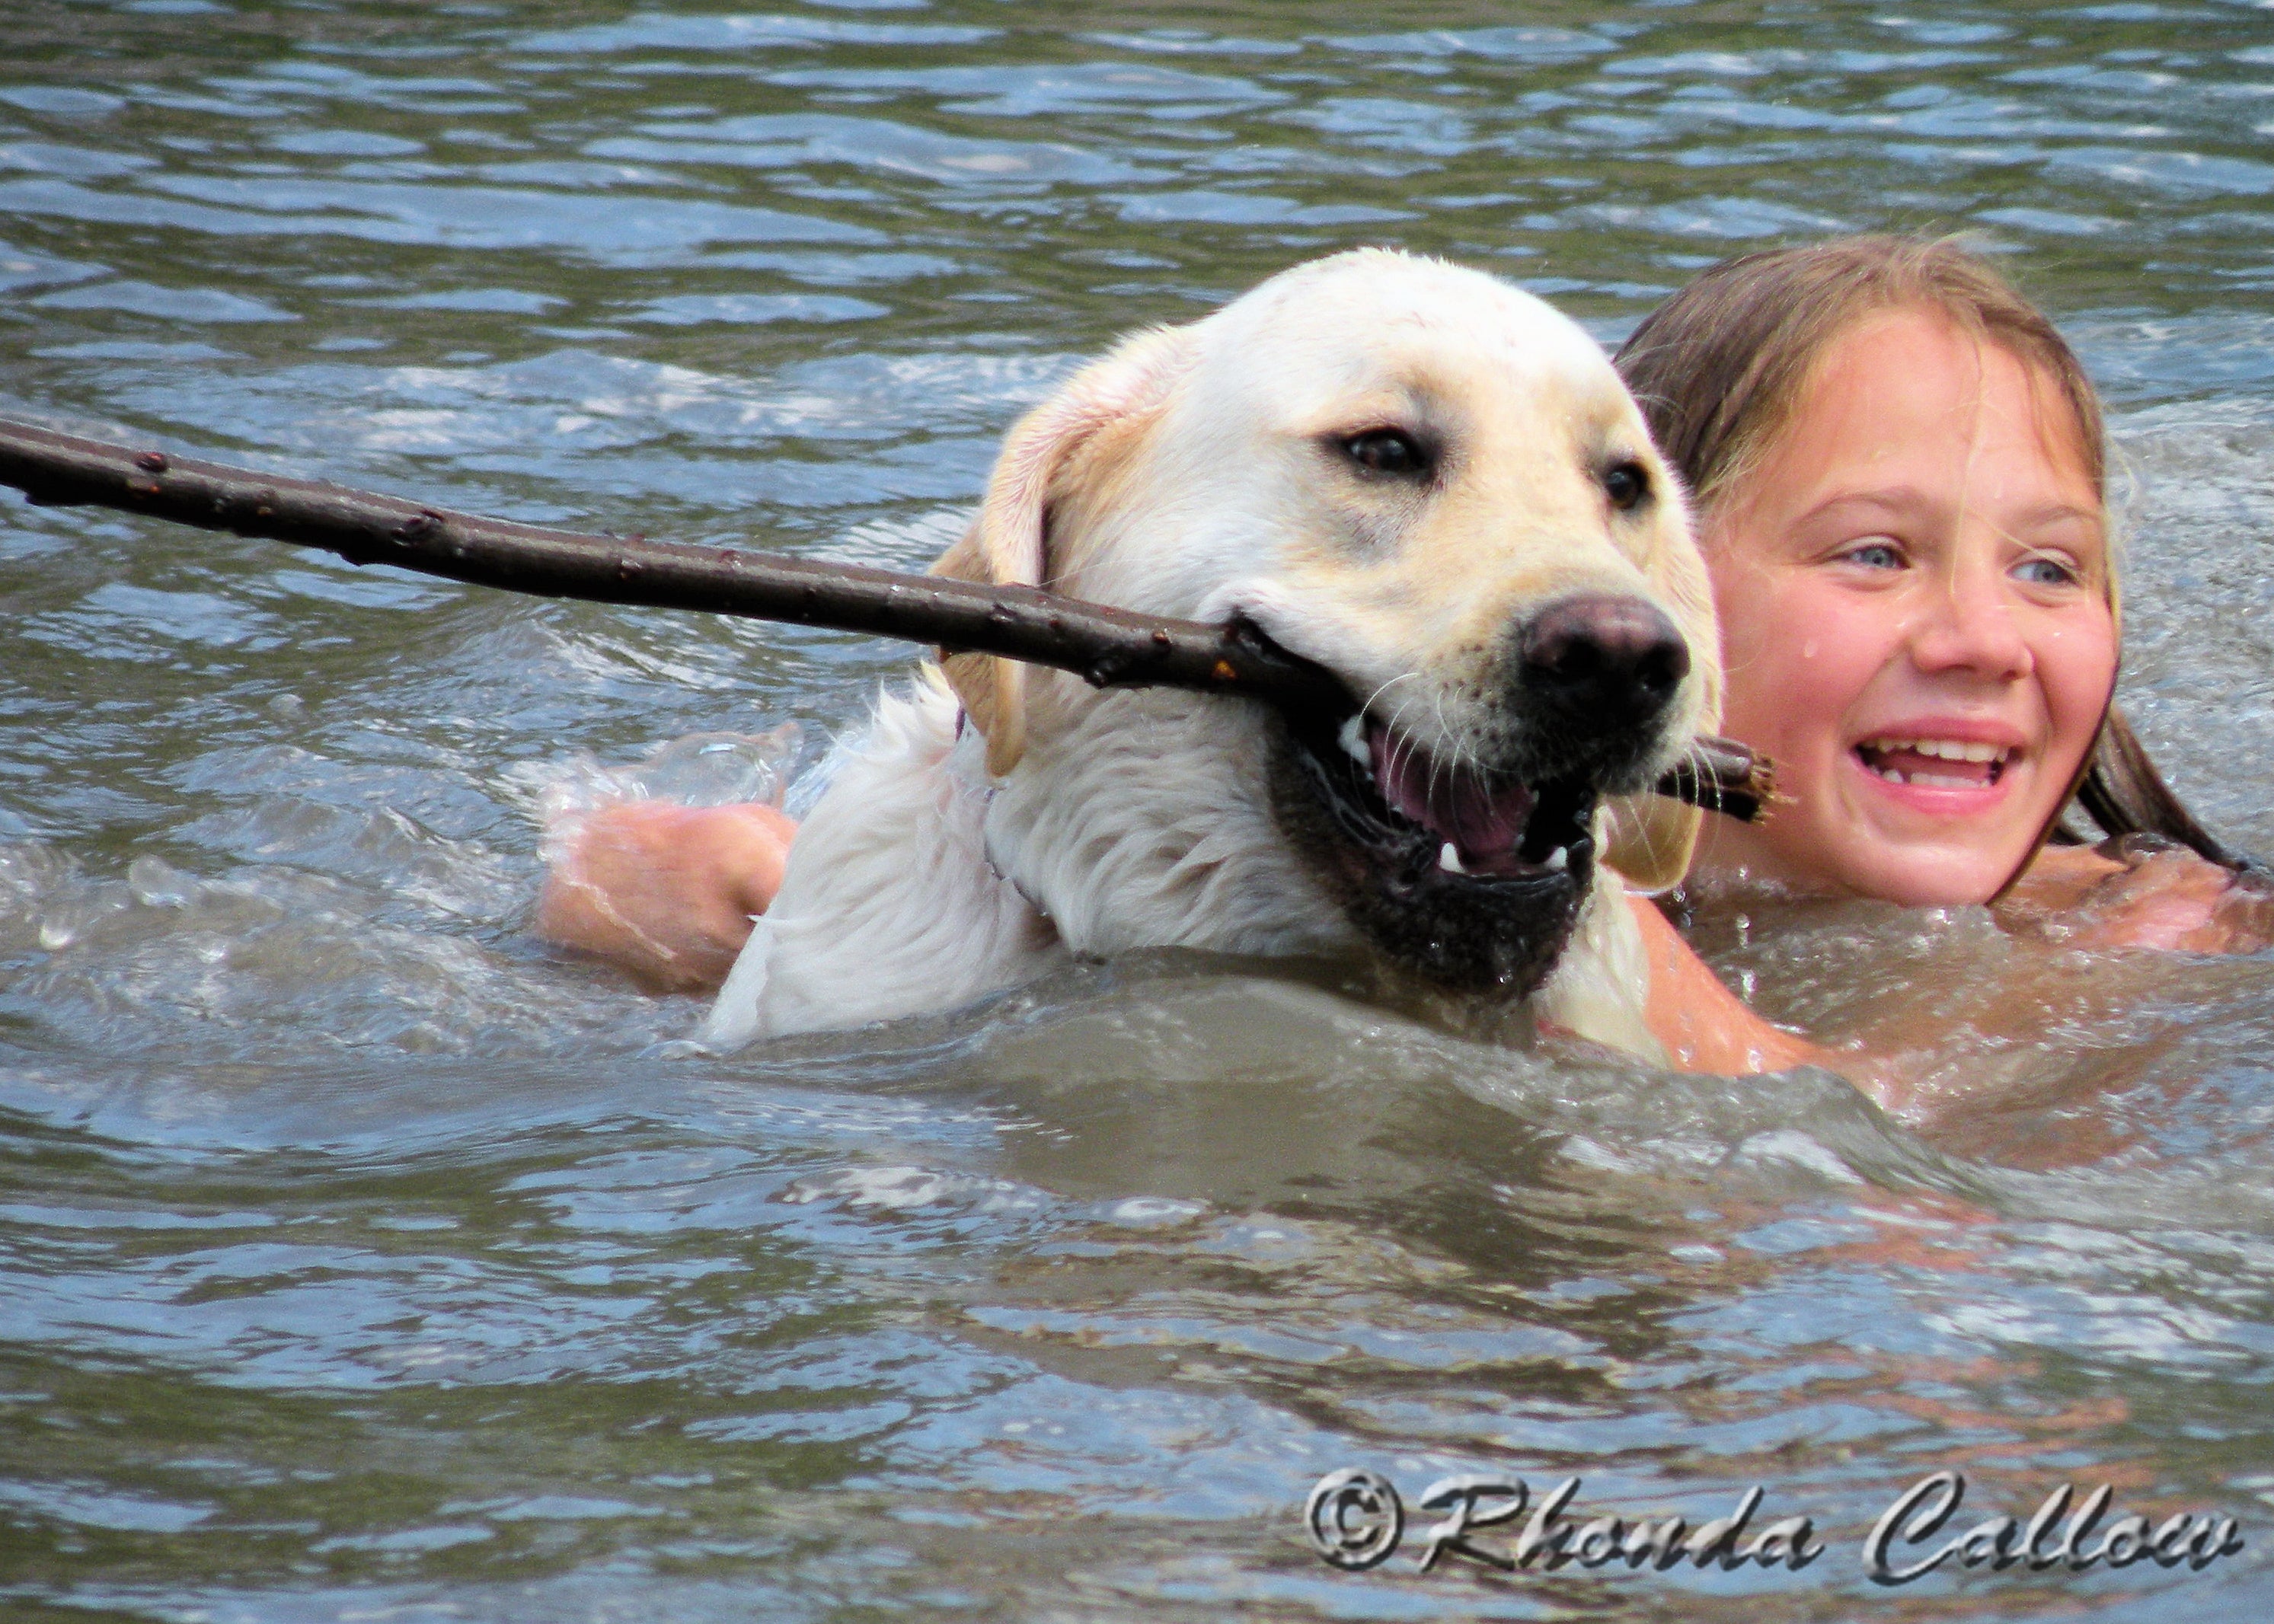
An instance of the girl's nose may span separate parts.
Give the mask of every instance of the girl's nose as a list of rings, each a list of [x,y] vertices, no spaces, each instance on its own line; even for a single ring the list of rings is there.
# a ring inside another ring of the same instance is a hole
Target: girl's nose
[[[1941,577],[1911,640],[1913,659],[1922,673],[1969,673],[1989,680],[2016,680],[2029,676],[2035,666],[2031,650],[2015,622],[2001,575],[1993,563],[1967,562],[1957,565]]]

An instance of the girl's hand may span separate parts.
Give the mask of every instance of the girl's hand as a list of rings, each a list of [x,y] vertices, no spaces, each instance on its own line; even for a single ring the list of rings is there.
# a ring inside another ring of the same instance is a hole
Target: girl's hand
[[[697,808],[659,801],[632,801],[568,816],[548,831],[549,872],[536,918],[536,931],[551,943],[606,958],[657,991],[712,991],[723,981],[750,931],[753,916],[764,913],[779,887],[796,823],[776,808],[756,803]]]
[[[2260,951],[2274,942],[2274,885],[2254,873],[2237,874],[2169,842],[2136,835],[2091,848],[2051,848],[2039,858],[2010,899],[2025,921],[2055,940],[2087,950],[2145,948],[2204,953],[2241,953]]]

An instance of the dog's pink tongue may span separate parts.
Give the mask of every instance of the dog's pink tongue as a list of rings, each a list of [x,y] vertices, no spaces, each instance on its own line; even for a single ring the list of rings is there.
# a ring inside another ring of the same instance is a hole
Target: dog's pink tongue
[[[1378,724],[1369,725],[1368,737],[1376,782],[1389,807],[1454,846],[1465,869],[1502,873],[1517,868],[1517,847],[1536,799],[1522,784],[1495,783],[1471,771],[1445,768]]]

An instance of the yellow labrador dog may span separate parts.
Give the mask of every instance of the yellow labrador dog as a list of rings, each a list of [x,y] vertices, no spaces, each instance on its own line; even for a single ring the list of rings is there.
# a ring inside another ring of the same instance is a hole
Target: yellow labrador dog
[[[1639,884],[1669,884],[1688,863],[1697,814],[1641,793],[1719,718],[1720,679],[1710,591],[1677,485],[1599,345],[1550,306],[1481,272],[1371,249],[1299,266],[1193,325],[1142,332],[1081,372],[1011,432],[969,531],[936,568],[960,577],[1033,585],[1160,615],[1246,621],[1344,679],[1350,700],[1336,714],[1284,715],[1254,703],[1163,689],[1097,691],[1069,674],[961,655],[885,702],[798,833],[779,891],[737,960],[704,1034],[718,1044],[946,1010],[1082,957],[1165,945],[1252,954],[1367,955],[1449,990],[1532,1004],[1558,1026],[1648,1055],[1645,961],[1627,905],[1595,882],[1599,854]]]

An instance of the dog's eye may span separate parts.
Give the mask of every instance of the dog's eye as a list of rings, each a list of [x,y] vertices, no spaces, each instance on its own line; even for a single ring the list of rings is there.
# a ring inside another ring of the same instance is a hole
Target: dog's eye
[[[1615,464],[1604,472],[1601,482],[1613,508],[1623,512],[1635,508],[1650,492],[1650,482],[1647,471],[1640,463],[1630,460]]]
[[[1400,430],[1384,428],[1367,431],[1344,439],[1340,443],[1343,453],[1363,471],[1370,475],[1411,477],[1427,476],[1433,466],[1429,451],[1420,440]]]

